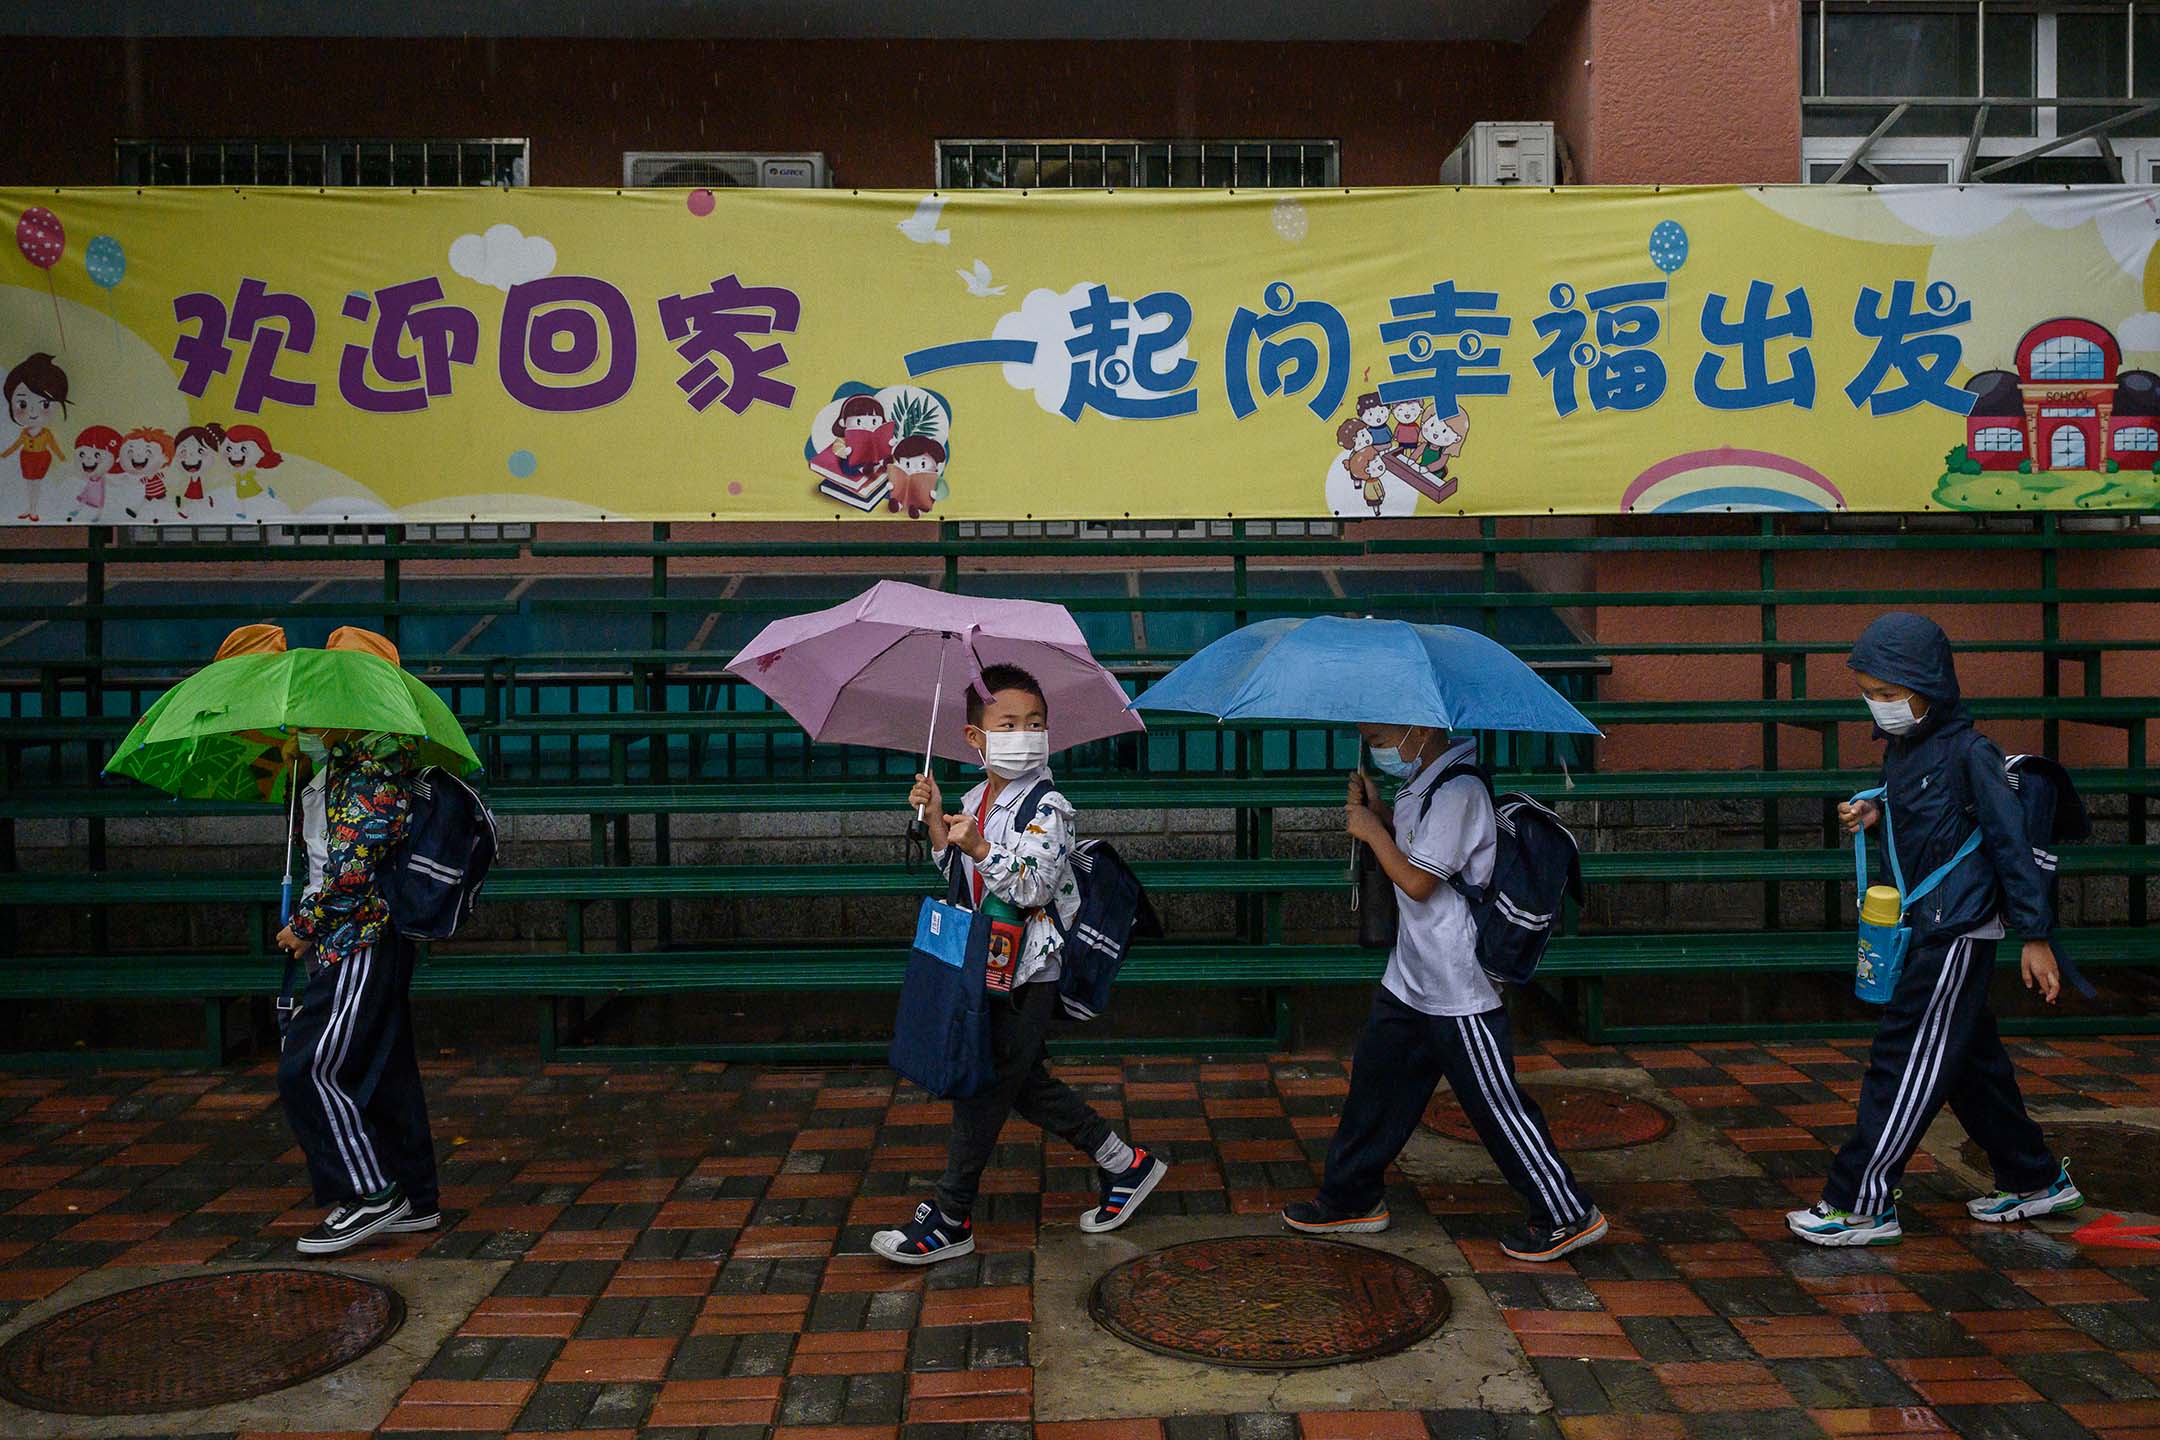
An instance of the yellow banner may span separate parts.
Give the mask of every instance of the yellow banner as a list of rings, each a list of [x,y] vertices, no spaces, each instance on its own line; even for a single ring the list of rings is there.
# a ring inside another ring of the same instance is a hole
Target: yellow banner
[[[17,247],[0,261],[1,523],[249,523],[305,521],[792,520],[841,516],[1038,519],[2160,508],[2160,303],[2154,191],[1977,186],[1125,193],[433,190],[0,190]]]

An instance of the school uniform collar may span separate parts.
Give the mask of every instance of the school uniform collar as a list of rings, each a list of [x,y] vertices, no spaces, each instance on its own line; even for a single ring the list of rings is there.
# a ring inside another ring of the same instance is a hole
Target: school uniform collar
[[[1021,775],[1006,781],[996,800],[990,808],[991,815],[1013,810],[1040,782],[1051,778],[1051,772],[1047,763],[1032,768]],[[979,805],[979,796],[988,783],[987,778],[973,792]]]
[[[1475,758],[1475,739],[1456,741],[1438,757],[1430,762],[1409,782],[1403,787],[1402,796],[1418,796],[1430,789],[1450,766]]]

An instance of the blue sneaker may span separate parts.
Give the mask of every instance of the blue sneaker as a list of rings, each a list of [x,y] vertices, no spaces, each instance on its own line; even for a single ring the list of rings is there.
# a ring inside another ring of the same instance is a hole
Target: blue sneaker
[[[871,1247],[875,1253],[898,1265],[922,1266],[962,1257],[976,1249],[970,1219],[952,1221],[940,1213],[934,1203],[926,1202],[918,1206],[913,1221],[901,1229],[877,1232],[872,1238]]]
[[[1797,1238],[1816,1245],[1829,1247],[1890,1246],[1902,1242],[1902,1231],[1895,1208],[1879,1216],[1870,1216],[1834,1209],[1821,1201],[1809,1209],[1789,1212],[1786,1217],[1788,1227]]]
[[[1078,1228],[1085,1233],[1101,1233],[1116,1229],[1128,1220],[1168,1173],[1168,1163],[1135,1146],[1133,1163],[1123,1171],[1114,1173],[1098,1167],[1101,1195],[1099,1206],[1086,1212],[1078,1219]]]
[[[2024,1193],[2000,1192],[1968,1202],[1968,1213],[1976,1220],[1988,1223],[2007,1223],[2059,1212],[2073,1211],[2082,1207],[2086,1200],[2071,1180],[2066,1161],[2057,1177],[2048,1187]]]

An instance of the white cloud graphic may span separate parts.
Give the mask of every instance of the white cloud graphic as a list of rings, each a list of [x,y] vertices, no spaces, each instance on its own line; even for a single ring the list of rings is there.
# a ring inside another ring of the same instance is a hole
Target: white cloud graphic
[[[2058,190],[1977,185],[1971,186],[1884,187],[1873,192],[1889,212],[1902,223],[1924,233],[1944,238],[1964,238],[1980,234],[2020,213],[2046,228],[2068,231],[2091,223],[2105,248],[2125,273],[2141,279],[2147,257],[2160,233],[2160,214],[2149,197],[2140,192],[2098,188]]]
[[[1032,391],[1040,408],[1058,414],[1066,400],[1075,359],[1066,344],[1079,333],[1069,312],[1085,304],[1094,282],[1083,282],[1062,293],[1041,289],[1028,293],[1020,310],[1000,316],[992,335],[999,340],[1033,340],[1036,346],[1035,359],[1029,364],[1007,364],[1001,367],[1005,381],[1016,389]],[[1166,330],[1172,321],[1167,316],[1129,318],[1123,324],[1128,333],[1127,344],[1119,353],[1128,364],[1133,358],[1131,347],[1141,335]],[[1152,367],[1160,372],[1187,358],[1190,337],[1151,357]],[[1137,400],[1157,397],[1130,377],[1111,387],[1120,396]]]
[[[514,226],[504,223],[492,226],[483,234],[468,234],[458,237],[449,248],[449,262],[456,273],[469,279],[506,291],[514,285],[548,276],[556,265],[556,251],[551,242],[540,236],[526,236]]]

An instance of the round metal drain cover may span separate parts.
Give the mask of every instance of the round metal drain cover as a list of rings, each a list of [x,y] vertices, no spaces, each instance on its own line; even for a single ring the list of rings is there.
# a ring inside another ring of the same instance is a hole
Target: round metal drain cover
[[[142,1286],[72,1307],[21,1334],[0,1351],[0,1392],[16,1404],[45,1411],[89,1415],[123,1415],[196,1409],[265,1394],[335,1370],[373,1349],[399,1326],[404,1304],[393,1290],[344,1275],[291,1268],[214,1274]]]
[[[1272,1370],[1311,1368],[1375,1358],[1402,1350],[1438,1330],[1449,1314],[1450,1300],[1443,1281],[1421,1267],[1383,1252],[1340,1242],[1287,1237],[1240,1237],[1186,1243],[1137,1258],[1109,1272],[1094,1286],[1090,1309],[1098,1324],[1129,1343],[1167,1355],[1227,1367]]]
[[[2072,1179],[2091,1206],[2141,1212],[2151,1212],[2160,1201],[2160,1180],[2156,1180],[2154,1158],[2160,1155],[2160,1130],[2114,1121],[2043,1121],[2042,1128],[2049,1145],[2069,1164]],[[1992,1166],[1983,1148],[1968,1138],[1960,1148],[1961,1159],[1983,1177],[1991,1176]]]
[[[1557,1148],[1562,1151],[1588,1151],[1630,1148],[1661,1140],[1674,1129],[1674,1118],[1660,1107],[1621,1091],[1591,1086],[1539,1085],[1524,1087],[1543,1112]],[[1424,1126],[1450,1140],[1479,1144],[1479,1137],[1469,1118],[1453,1096],[1443,1089],[1427,1108]]]

